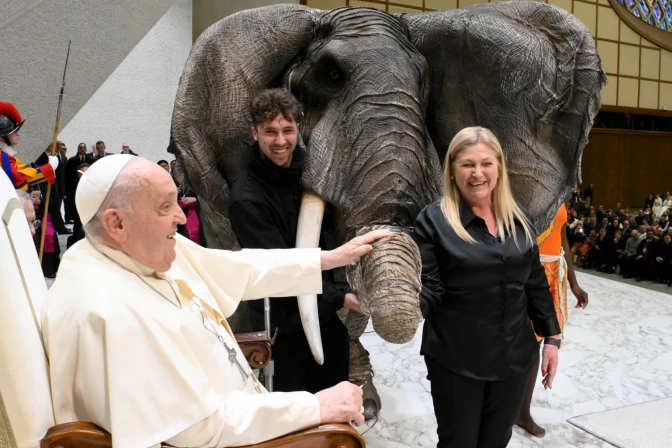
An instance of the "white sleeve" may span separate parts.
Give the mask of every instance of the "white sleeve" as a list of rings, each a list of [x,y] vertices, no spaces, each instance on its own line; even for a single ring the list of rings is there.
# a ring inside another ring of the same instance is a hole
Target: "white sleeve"
[[[211,416],[165,441],[169,444],[178,447],[229,447],[260,443],[300,430],[319,425],[320,421],[319,403],[315,395],[305,392],[284,393],[280,392],[251,395],[241,392],[235,392],[229,396]]]
[[[237,252],[223,250],[205,249],[178,235],[178,247],[189,267],[197,273],[199,279],[207,284],[208,288],[220,305],[226,316],[232,314],[240,300],[252,300],[267,297],[283,297],[322,293],[321,252],[320,248],[310,249],[245,249]],[[182,263],[180,259],[175,263]]]

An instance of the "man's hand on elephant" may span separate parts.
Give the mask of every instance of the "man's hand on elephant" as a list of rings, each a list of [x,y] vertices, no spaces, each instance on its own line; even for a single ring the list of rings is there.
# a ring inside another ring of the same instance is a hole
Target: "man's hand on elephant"
[[[352,293],[346,293],[345,296],[344,300],[343,307],[349,310],[356,311],[354,312],[362,313],[358,299],[356,295]]]
[[[371,252],[373,249],[372,243],[382,238],[394,236],[394,232],[387,229],[379,229],[354,238],[343,245],[330,251],[321,251],[321,264],[322,270],[329,270],[346,265]]]
[[[321,424],[334,423],[347,423],[352,422],[357,426],[363,425],[365,420],[362,412],[363,407],[362,389],[351,383],[347,382],[341,382],[335,386],[321,391],[315,394],[320,404],[320,414]]]

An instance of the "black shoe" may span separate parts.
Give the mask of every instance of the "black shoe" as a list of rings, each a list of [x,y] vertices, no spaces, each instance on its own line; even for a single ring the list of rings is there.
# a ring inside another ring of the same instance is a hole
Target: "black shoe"
[[[644,280],[643,279],[642,277],[637,277],[636,280],[636,282],[640,282]]]

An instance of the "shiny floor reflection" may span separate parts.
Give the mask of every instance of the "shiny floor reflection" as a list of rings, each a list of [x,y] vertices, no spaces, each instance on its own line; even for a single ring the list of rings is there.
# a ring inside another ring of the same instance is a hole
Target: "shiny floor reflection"
[[[672,296],[583,273],[577,272],[578,281],[590,297],[590,306],[585,310],[570,309],[570,321],[566,328],[565,342],[560,353],[560,371],[551,390],[545,392],[539,381],[531,408],[533,416],[547,431],[543,440],[532,437],[516,427],[509,448],[542,446],[549,447],[605,448],[611,445],[567,423],[569,417],[672,396]],[[379,420],[364,436],[370,448],[436,447],[436,424],[424,362],[419,355],[421,328],[411,343],[403,345],[388,344],[377,336],[370,325],[361,342],[370,353],[375,375],[374,381],[384,402]],[[570,294],[570,305],[575,305],[575,298]],[[359,427],[361,433],[367,427]]]

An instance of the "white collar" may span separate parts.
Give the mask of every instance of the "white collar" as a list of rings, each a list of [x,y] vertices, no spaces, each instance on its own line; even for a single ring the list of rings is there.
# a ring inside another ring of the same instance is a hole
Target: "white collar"
[[[90,243],[99,251],[117,263],[137,274],[147,277],[152,277],[156,273],[163,277],[167,277],[167,273],[159,273],[152,269],[137,261],[128,255],[121,251],[106,245],[99,240],[91,237],[92,236],[87,236]]]
[[[7,153],[12,156],[16,156],[17,152],[14,148],[1,141],[0,142],[0,150],[1,150]]]

